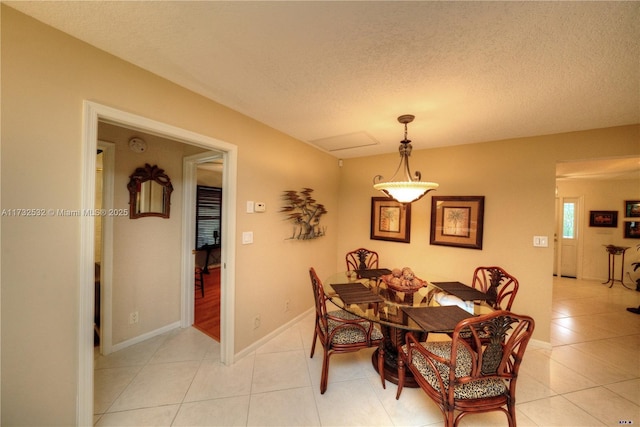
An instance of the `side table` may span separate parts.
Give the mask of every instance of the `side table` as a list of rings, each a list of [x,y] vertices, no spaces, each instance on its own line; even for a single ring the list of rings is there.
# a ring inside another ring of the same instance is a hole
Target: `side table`
[[[615,282],[620,282],[625,288],[632,289],[625,285],[623,281],[624,277],[624,259],[626,250],[630,247],[614,246],[616,245],[605,245],[605,248],[608,254],[608,280],[602,284],[610,284],[609,288],[611,288]],[[620,279],[614,279],[615,271],[615,258],[617,255],[621,255],[621,268]]]

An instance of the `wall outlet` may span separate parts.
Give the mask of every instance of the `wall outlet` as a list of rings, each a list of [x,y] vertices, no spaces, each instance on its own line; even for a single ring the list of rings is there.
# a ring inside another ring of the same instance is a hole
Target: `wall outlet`
[[[251,231],[245,231],[247,232],[242,232],[242,244],[252,244],[253,242],[253,232]]]
[[[131,312],[129,315],[129,324],[134,324],[138,323],[139,319],[139,316],[138,311],[134,311],[136,312]]]
[[[254,317],[254,329],[258,329],[260,327],[261,323],[261,319],[260,315],[258,315]]]
[[[287,312],[290,310],[290,300],[286,300],[285,303],[284,311]]]

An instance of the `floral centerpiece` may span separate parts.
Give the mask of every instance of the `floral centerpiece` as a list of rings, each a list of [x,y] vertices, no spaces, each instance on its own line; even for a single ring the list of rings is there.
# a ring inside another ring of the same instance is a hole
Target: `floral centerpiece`
[[[391,274],[381,276],[380,278],[387,286],[390,289],[401,292],[412,293],[427,285],[427,282],[417,277],[410,267],[405,267],[401,269],[397,268],[393,269]]]

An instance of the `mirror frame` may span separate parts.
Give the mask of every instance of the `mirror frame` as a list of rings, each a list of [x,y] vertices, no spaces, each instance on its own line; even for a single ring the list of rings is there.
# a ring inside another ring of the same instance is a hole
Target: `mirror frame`
[[[170,200],[173,189],[170,178],[165,174],[163,169],[161,169],[156,165],[152,166],[146,163],[145,166],[137,168],[131,176],[130,174],[130,180],[127,186],[130,194],[130,199],[129,203],[130,211],[130,219],[135,219],[145,217],[153,217],[170,218]],[[163,187],[163,212],[147,212],[141,213],[136,210],[138,191],[139,185],[148,181],[153,181],[159,184]]]

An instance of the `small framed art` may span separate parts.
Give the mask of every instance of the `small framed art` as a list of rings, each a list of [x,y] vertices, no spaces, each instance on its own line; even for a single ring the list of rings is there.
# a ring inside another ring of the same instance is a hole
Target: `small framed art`
[[[484,196],[433,196],[431,210],[430,244],[475,249],[482,249],[483,233],[484,201]]]
[[[384,197],[372,197],[371,206],[371,229],[370,238],[376,240],[385,240],[406,243],[410,243],[411,213],[411,203],[403,204],[398,202],[390,198]]]
[[[616,228],[618,224],[618,211],[590,211],[589,216],[589,227],[605,227]]]
[[[629,201],[625,201],[625,217],[640,217],[640,201],[636,200],[631,200]]]
[[[640,239],[640,221],[625,221],[624,224],[624,238],[627,238]]]

